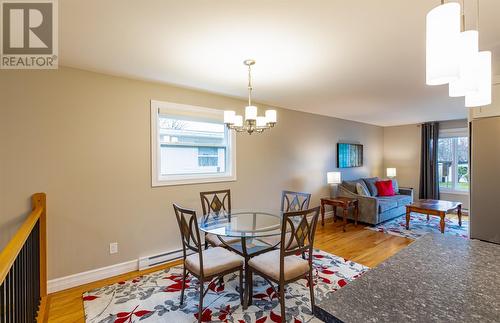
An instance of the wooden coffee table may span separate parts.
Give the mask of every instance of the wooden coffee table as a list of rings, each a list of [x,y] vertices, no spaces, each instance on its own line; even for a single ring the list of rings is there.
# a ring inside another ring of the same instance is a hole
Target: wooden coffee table
[[[358,199],[354,198],[342,197],[337,197],[333,198],[320,198],[321,208],[322,226],[324,226],[325,205],[329,205],[333,207],[333,218],[335,223],[337,215],[337,207],[341,207],[343,210],[343,229],[344,233],[347,222],[348,209],[351,207],[354,207],[355,226],[357,226],[357,223],[359,215],[359,203]]]
[[[459,224],[461,227],[462,223],[461,218],[462,214],[461,209],[463,204],[459,202],[453,202],[449,201],[426,199],[421,199],[423,200],[418,200],[413,203],[406,206],[406,229],[409,230],[410,214],[412,212],[424,214],[427,214],[427,218],[429,221],[429,215],[440,216],[440,225],[441,233],[444,233],[445,227],[445,215],[452,211],[457,210],[457,214],[459,219]]]

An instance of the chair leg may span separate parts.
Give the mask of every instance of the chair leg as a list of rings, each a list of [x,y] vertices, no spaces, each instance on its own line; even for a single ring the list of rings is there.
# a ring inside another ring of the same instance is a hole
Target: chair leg
[[[284,294],[285,290],[284,286],[281,284],[280,283],[279,290],[279,297],[281,312],[281,322],[286,322],[286,317],[285,302],[285,298]]]
[[[243,288],[243,270],[241,267],[239,270],[239,289],[240,301],[241,305],[244,305]]]
[[[200,294],[199,305],[199,309],[198,322],[200,323],[202,322],[203,306],[203,299],[204,289],[204,285],[203,281],[200,281],[200,285],[199,283],[200,289]]]
[[[308,277],[310,293],[311,307],[311,311],[314,312],[314,288],[313,283],[314,285],[313,278],[313,274],[312,269],[309,273]]]
[[[186,278],[186,269],[184,265],[183,267],[182,284],[181,295],[180,299],[180,303],[182,306],[184,299],[185,282]]]

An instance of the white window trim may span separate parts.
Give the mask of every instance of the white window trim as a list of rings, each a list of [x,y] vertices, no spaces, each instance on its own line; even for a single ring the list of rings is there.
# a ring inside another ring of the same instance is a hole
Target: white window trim
[[[468,128],[452,128],[450,129],[441,129],[439,132],[439,139],[444,138],[465,137],[469,137],[469,133]],[[439,188],[440,192],[446,194],[469,195],[470,187],[470,182],[469,184],[469,190],[460,190],[453,188],[450,189],[446,188]],[[455,185],[455,179],[457,172],[456,166],[457,168],[456,162],[452,167],[452,181],[454,187]],[[457,158],[457,153],[455,148],[452,149],[454,154],[453,158],[455,162]],[[468,164],[469,166],[469,178],[470,176],[470,160]]]
[[[181,110],[187,112],[200,112],[205,115],[209,115],[217,119],[223,120],[223,110],[187,105],[175,103],[151,100],[150,106],[151,122],[151,173],[152,187],[168,186],[194,184],[211,183],[219,182],[236,181],[236,137],[233,131],[229,131],[229,155],[227,169],[230,171],[225,174],[199,174],[177,175],[170,176],[171,179],[166,178],[160,179],[159,173],[160,157],[160,145],[158,133],[158,119],[159,109],[173,110],[173,112]]]

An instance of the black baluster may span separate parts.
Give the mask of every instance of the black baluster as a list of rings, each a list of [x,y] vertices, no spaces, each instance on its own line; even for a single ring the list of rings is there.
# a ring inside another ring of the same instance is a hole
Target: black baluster
[[[5,295],[5,282],[0,285],[0,323],[5,323],[5,305],[4,301]]]
[[[8,309],[7,307],[8,313],[8,323],[13,323],[14,321],[14,289],[13,280],[14,270],[15,269],[11,268],[8,275],[8,296],[9,300],[7,304],[8,304]]]

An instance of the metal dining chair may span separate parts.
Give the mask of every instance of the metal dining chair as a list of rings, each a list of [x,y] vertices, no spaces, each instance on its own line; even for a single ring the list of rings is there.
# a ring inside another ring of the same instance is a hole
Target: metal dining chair
[[[308,281],[311,301],[311,311],[313,310],[314,302],[313,277],[313,268],[312,263],[314,238],[316,226],[318,219],[320,207],[316,207],[311,209],[284,213],[283,217],[280,248],[262,254],[252,258],[248,262],[249,268],[248,279],[249,277],[248,290],[248,307],[252,302],[252,296],[253,290],[252,277],[254,273],[262,277],[268,282],[279,297],[281,312],[281,321],[285,322],[286,313],[285,310],[285,285],[305,277]],[[296,255],[307,253],[307,260]],[[273,283],[277,284],[278,289],[277,291]],[[291,235],[286,235],[288,231]]]
[[[198,322],[201,322],[203,310],[203,299],[209,289],[204,290],[204,283],[212,281],[216,276],[223,280],[223,276],[235,272],[239,272],[239,287],[240,301],[242,305],[244,304],[243,297],[243,269],[244,259],[240,256],[225,249],[220,247],[216,247],[205,250],[203,249],[195,210],[185,209],[173,203],[173,206],[181,235],[183,251],[183,268],[182,285],[180,303],[182,305],[184,301],[184,296],[185,284],[187,273],[191,274],[199,280],[200,295],[199,302]],[[188,251],[193,251],[194,253],[188,256]]]
[[[281,212],[300,211],[308,209],[311,197],[310,193],[301,192],[297,192],[284,190],[282,191],[281,204]],[[280,236],[271,236],[270,237],[260,238],[259,241],[263,242],[268,245],[276,248],[280,242]]]
[[[220,212],[223,211],[230,213],[231,211],[231,200],[230,189],[225,190],[209,191],[204,192],[200,192],[200,196],[203,214],[206,215],[212,213],[214,217],[217,217]],[[239,241],[241,239],[223,239],[218,236],[213,234],[205,233],[205,249],[207,249],[209,244],[214,247],[225,247],[224,243],[229,244],[234,243]]]
[[[311,197],[310,193],[301,192],[297,192],[284,190],[282,191],[281,206],[281,211],[284,212],[296,211],[300,211],[308,209]]]

